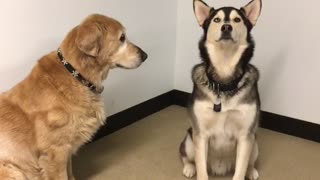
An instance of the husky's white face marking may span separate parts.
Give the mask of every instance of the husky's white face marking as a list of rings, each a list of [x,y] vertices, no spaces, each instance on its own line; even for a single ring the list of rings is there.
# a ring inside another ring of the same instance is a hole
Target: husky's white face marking
[[[209,26],[207,36],[207,41],[214,44],[215,43],[220,39],[222,32],[221,33],[221,28],[224,23],[223,21],[225,18],[225,13],[224,15],[223,11],[219,11],[212,19]]]
[[[240,59],[243,53],[248,46],[247,38],[248,34],[248,30],[241,15],[239,14],[240,12],[234,9],[221,9],[213,16],[208,27],[206,45],[207,49],[211,62],[216,68],[217,72],[221,78],[227,78],[231,76],[234,72],[234,70]]]
[[[227,45],[229,46],[231,44],[244,45],[247,43],[246,40],[248,34],[248,30],[240,14],[235,10],[230,11],[232,12],[221,10],[220,9],[212,19],[209,25],[207,35],[207,41],[213,44],[218,45]]]
[[[230,14],[230,23],[234,30],[233,29],[232,35],[233,39],[240,45],[246,45],[247,43],[246,38],[247,40],[248,30],[246,26],[245,27],[244,21],[238,13],[237,11],[233,10]]]
[[[208,5],[204,2],[200,0],[194,0],[194,12],[199,25],[203,27],[206,31],[206,40],[213,44],[220,45],[229,45],[231,44],[246,45],[248,33],[251,29],[256,23],[259,16],[261,12],[261,7],[262,5],[261,0],[254,0],[245,6],[240,9],[230,7],[226,7],[216,10]]]

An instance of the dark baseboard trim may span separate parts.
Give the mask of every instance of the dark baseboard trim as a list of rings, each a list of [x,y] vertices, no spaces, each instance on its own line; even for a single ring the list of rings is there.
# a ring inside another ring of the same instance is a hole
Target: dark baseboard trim
[[[172,94],[173,90],[168,92],[151,99],[139,104],[120,112],[115,114],[108,117],[106,125],[102,126],[98,131],[93,139],[93,141],[97,140],[116,131],[129,125],[148,116],[161,110],[173,104],[172,99]]]
[[[166,93],[151,99],[132,107],[128,109],[108,117],[107,124],[100,129],[95,136],[94,139],[95,140],[99,139],[118,130],[144,118],[167,107],[171,105],[177,105],[185,107],[187,106],[190,94],[182,91],[177,90],[173,90]],[[262,111],[261,116],[260,126],[264,128],[294,136],[317,142],[320,142],[320,125],[296,119],[268,112]]]
[[[262,111],[261,117],[260,124],[261,127],[275,131],[286,134],[294,136],[313,141],[318,142],[320,143],[320,125],[314,123],[308,122],[301,120],[284,116],[268,112]]]

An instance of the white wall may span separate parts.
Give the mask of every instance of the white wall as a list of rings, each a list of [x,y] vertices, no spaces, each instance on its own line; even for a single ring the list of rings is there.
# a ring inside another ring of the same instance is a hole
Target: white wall
[[[103,96],[105,99],[107,110],[110,114],[120,111],[163,93],[173,88],[173,80],[175,51],[176,13],[177,5],[176,1],[168,0],[155,1],[145,0],[131,1],[133,0],[92,0],[88,1],[70,0],[57,0],[53,1],[45,0],[29,0],[27,1],[15,0],[0,2],[0,20],[1,24],[0,33],[0,92],[7,90],[23,79],[30,71],[32,67],[40,57],[49,52],[56,49],[68,31],[75,26],[80,23],[83,18],[92,13],[100,13],[111,16],[119,20],[127,29],[127,33],[129,38],[145,50],[149,55],[148,60],[142,65],[140,69],[130,71],[120,70],[111,71],[110,75],[105,83],[106,87]]]
[[[197,45],[202,32],[194,17],[192,7],[192,0],[163,0],[159,1],[141,0],[137,1],[125,0],[94,0],[86,1],[70,0],[66,1],[32,0],[26,1],[12,0],[0,2],[0,20],[1,24],[0,33],[0,92],[7,90],[25,77],[32,67],[41,56],[57,48],[66,33],[86,16],[91,13],[101,13],[112,16],[119,20],[127,27],[129,37],[148,52],[149,58],[139,69],[130,71],[116,70],[112,72],[105,83],[106,87],[104,94],[107,110],[111,114],[120,111],[175,88],[184,91],[191,92],[192,86],[190,71],[193,65],[200,62]],[[316,69],[320,67],[318,42],[320,38],[320,13],[317,8],[320,4],[317,0],[309,0],[308,3],[289,1],[263,0],[263,8],[262,15],[253,33],[257,43],[256,55],[252,62],[261,69],[260,91],[264,110],[313,122],[320,124],[320,112],[317,107],[320,107],[320,84],[318,78],[320,74]],[[210,4],[216,3],[214,7],[220,7],[224,5],[234,5],[239,7],[249,1],[244,0],[236,1],[208,0]]]
[[[260,92],[262,100],[262,109],[268,111],[320,124],[320,73],[319,69],[320,65],[319,43],[320,39],[320,12],[319,10],[320,2],[316,0],[309,0],[308,2],[284,0],[285,1],[269,0],[263,0],[263,6],[262,15],[253,31],[256,42],[256,52],[253,60],[253,64],[257,65],[261,72],[260,88]],[[191,92],[192,88],[192,83],[190,77],[190,72],[193,65],[200,62],[198,54],[197,43],[203,31],[198,26],[194,17],[192,7],[192,0],[178,0],[177,41],[177,46],[175,72],[175,88],[184,91]],[[207,2],[212,5],[216,2],[215,7],[220,7],[226,5],[234,5],[238,7],[246,4],[249,0],[234,1],[208,0]]]

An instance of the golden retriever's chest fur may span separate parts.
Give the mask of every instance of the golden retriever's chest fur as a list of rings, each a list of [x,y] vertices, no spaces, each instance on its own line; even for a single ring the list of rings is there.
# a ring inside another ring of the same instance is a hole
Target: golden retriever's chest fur
[[[42,139],[38,139],[39,146],[41,150],[50,148],[50,146],[64,146],[72,152],[75,153],[81,145],[91,140],[93,136],[99,128],[101,126],[105,123],[106,117],[103,103],[97,95],[84,104],[65,103],[62,107],[53,108],[49,110],[43,115],[38,116],[36,119],[36,127],[37,137],[45,137]]]
[[[42,59],[27,78],[10,91],[6,96],[15,104],[19,104],[19,108],[25,113],[29,120],[33,123],[36,136],[37,148],[40,154],[47,151],[53,147],[63,148],[67,151],[75,152],[79,147],[90,140],[100,126],[104,124],[106,116],[104,110],[104,105],[99,95],[92,92],[85,86],[80,83],[68,72],[64,68],[56,58],[54,54],[50,54]]]
[[[105,122],[106,118],[103,105],[102,103],[97,103],[95,107],[91,107],[91,112],[87,111],[87,113],[79,114],[75,114],[70,117],[70,121],[71,125],[70,127],[74,128],[73,130],[74,134],[72,139],[71,140],[72,145],[73,147],[73,151],[77,151],[78,147],[85,143],[89,141],[96,132],[100,126],[102,126]]]

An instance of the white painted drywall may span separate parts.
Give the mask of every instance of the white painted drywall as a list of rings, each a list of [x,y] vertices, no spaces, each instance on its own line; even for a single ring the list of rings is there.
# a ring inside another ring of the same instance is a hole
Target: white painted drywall
[[[130,71],[120,70],[111,71],[110,75],[105,83],[105,90],[103,94],[108,114],[112,114],[154,97],[172,89],[173,85],[174,61],[175,57],[176,17],[177,2],[170,0],[153,1],[147,0],[89,0],[84,1],[74,0],[30,0],[26,1],[16,0],[0,1],[0,20],[1,24],[0,31],[0,92],[7,90],[23,79],[30,71],[32,67],[40,57],[51,51],[56,49],[68,31],[82,21],[83,18],[92,13],[100,13],[111,16],[119,20],[127,29],[127,33],[129,38],[145,50],[149,54],[149,58],[139,69]]]
[[[263,0],[263,6],[262,15],[253,31],[256,42],[256,47],[255,56],[252,63],[258,66],[261,72],[261,77],[259,86],[262,100],[262,109],[271,112],[320,124],[320,113],[319,109],[320,105],[320,73],[319,69],[320,65],[320,48],[319,44],[320,38],[320,12],[319,10],[320,2],[316,0],[309,0],[308,2],[296,1],[291,1]],[[200,62],[198,52],[197,43],[203,31],[198,26],[194,17],[192,7],[192,0],[178,0],[177,39],[176,61],[175,68],[175,88],[184,91],[191,92],[192,86],[190,75],[190,71],[193,65]],[[238,7],[247,3],[249,0],[232,1],[214,0],[207,0],[208,3],[217,7],[221,7],[225,5],[234,5]]]
[[[148,52],[150,58],[139,69],[130,71],[116,70],[112,72],[105,83],[106,89],[103,95],[109,114],[113,114],[170,90],[174,88],[185,91],[191,92],[192,86],[190,75],[190,71],[193,65],[200,62],[198,54],[197,44],[202,32],[195,21],[192,9],[192,0],[167,0],[157,1],[141,0],[137,1],[125,0],[94,0],[86,1],[70,0],[66,1],[32,0],[26,1],[13,0],[0,2],[0,92],[7,90],[25,77],[39,58],[50,51],[56,49],[66,33],[86,16],[91,13],[103,13],[114,17],[119,20],[127,27],[129,37]],[[263,109],[272,112],[313,122],[320,124],[318,107],[320,107],[320,84],[318,78],[320,74],[316,69],[320,66],[319,55],[320,25],[318,8],[320,4],[317,0],[309,0],[308,3],[289,1],[263,0],[263,8],[262,15],[253,33],[257,43],[256,53],[253,63],[257,65],[261,71],[260,89],[262,100]],[[211,0],[207,3],[219,7],[226,5],[234,5],[239,7],[248,2],[244,0],[236,1]]]

